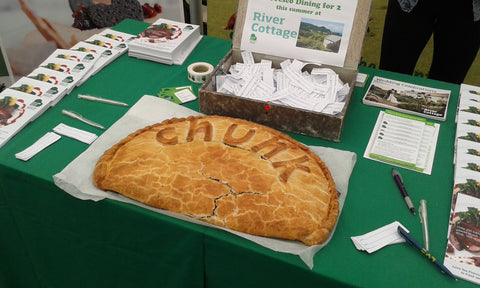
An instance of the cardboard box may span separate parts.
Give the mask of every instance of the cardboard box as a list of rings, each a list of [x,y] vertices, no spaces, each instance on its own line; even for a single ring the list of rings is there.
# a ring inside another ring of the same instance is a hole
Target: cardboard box
[[[339,115],[332,115],[279,105],[217,92],[215,80],[217,75],[224,75],[231,65],[243,61],[240,49],[243,29],[247,10],[248,0],[239,0],[234,35],[232,42],[233,47],[218,64],[212,73],[202,85],[199,90],[199,109],[202,113],[212,115],[219,115],[240,118],[259,123],[277,129],[323,139],[339,142],[345,118],[353,91],[364,38],[366,32],[372,0],[358,0],[347,49],[345,53],[344,63],[343,67],[328,65],[320,66],[333,69],[344,83],[349,83],[350,91],[343,109]],[[287,59],[298,59],[302,61],[320,63],[314,59],[303,59],[299,57],[284,57],[252,51],[256,63],[263,59],[272,61],[275,68],[279,68],[281,62]],[[293,3],[297,2],[316,3],[313,1],[289,0],[275,2]],[[304,69],[309,71],[317,65],[309,64]],[[289,6],[278,4],[282,7],[288,8]],[[327,2],[318,2],[319,5]]]

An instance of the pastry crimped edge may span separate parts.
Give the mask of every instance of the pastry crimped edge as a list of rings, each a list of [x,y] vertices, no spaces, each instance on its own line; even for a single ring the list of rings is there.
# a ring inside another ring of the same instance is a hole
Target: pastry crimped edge
[[[132,133],[109,149],[101,156],[96,165],[93,175],[93,180],[96,186],[100,189],[114,191],[133,199],[154,207],[166,209],[163,205],[156,203],[150,203],[140,200],[134,195],[126,191],[116,191],[104,184],[106,178],[109,177],[110,162],[114,159],[117,152],[128,143],[138,136],[153,129],[173,124],[187,121],[210,120],[220,119],[221,121],[228,120],[239,125],[246,125],[246,126],[264,130],[271,135],[291,144],[300,149],[315,161],[328,183],[330,200],[328,204],[328,213],[319,224],[322,228],[311,235],[306,237],[298,237],[298,235],[291,235],[287,233],[281,236],[275,235],[266,235],[255,233],[250,233],[255,235],[280,238],[301,241],[307,245],[319,244],[325,241],[335,225],[339,214],[338,193],[335,188],[335,184],[330,172],[324,162],[314,153],[309,148],[283,133],[269,127],[252,122],[240,119],[221,116],[191,116],[187,118],[175,118],[169,119],[157,124],[154,124],[138,130]],[[201,220],[222,226],[222,223],[198,218]],[[248,232],[226,226],[227,227],[242,232]],[[185,214],[194,218],[198,217],[194,215]],[[173,211],[176,212],[186,214],[180,211]],[[125,188],[119,188],[118,190],[122,190]]]

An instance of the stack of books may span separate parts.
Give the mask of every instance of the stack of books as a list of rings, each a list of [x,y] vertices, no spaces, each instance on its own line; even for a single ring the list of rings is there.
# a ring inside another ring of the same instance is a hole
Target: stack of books
[[[186,59],[202,38],[200,31],[200,27],[197,25],[183,23],[160,18],[152,24],[146,29],[133,39],[129,43],[128,55],[132,57],[153,61],[169,65],[182,65]]]
[[[454,160],[453,188],[447,238],[448,239],[444,261],[444,265],[456,276],[476,284],[480,284],[479,269],[480,225],[480,122],[480,86],[461,84],[456,117],[456,136]]]
[[[79,86],[104,67],[128,50],[128,41],[136,36],[110,29],[106,29],[98,33],[68,49],[57,49],[29,74],[19,79],[9,87],[0,92],[0,148],[28,124],[37,118],[50,107],[56,105],[62,98],[70,93],[75,87]]]

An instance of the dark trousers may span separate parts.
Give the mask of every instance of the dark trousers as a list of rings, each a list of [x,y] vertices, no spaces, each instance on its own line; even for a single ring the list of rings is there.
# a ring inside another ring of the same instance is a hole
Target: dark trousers
[[[397,0],[389,0],[383,35],[381,55],[379,69],[386,70],[412,75],[419,57],[432,34],[434,42],[433,57],[428,78],[458,84],[462,83],[476,56],[480,46],[480,21],[473,22],[472,0],[447,1],[437,0],[420,0],[413,10],[409,13],[402,11]]]

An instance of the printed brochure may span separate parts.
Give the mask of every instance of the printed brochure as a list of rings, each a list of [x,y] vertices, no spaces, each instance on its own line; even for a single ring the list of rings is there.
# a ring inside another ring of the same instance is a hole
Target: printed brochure
[[[363,103],[367,105],[375,106],[428,118],[442,121],[446,121],[447,110],[451,91],[447,90],[417,85],[406,82],[375,76],[372,81],[363,99]]]
[[[284,1],[256,0],[248,2],[242,33],[241,45],[240,49],[253,52],[306,61],[314,61],[318,64],[325,64],[343,67],[349,45],[358,0],[337,0],[331,3],[322,1]]]
[[[404,168],[430,175],[432,169],[440,125],[437,123],[430,122],[423,118],[390,110],[380,112],[375,126],[364,154],[364,158],[373,160]]]

